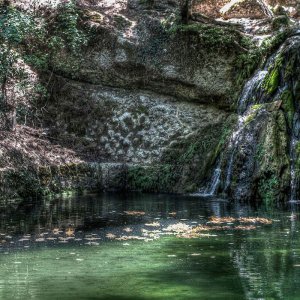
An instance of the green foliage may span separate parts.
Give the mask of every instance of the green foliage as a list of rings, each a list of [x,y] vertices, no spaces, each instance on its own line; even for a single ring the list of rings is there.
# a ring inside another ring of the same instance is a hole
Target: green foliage
[[[282,15],[277,17],[272,20],[272,27],[274,30],[278,30],[283,27],[288,26],[290,22],[289,17],[286,15]]]
[[[88,36],[83,30],[79,29],[78,23],[80,18],[79,11],[76,6],[75,1],[70,1],[70,2],[59,5],[57,9],[57,14],[56,18],[55,23],[54,37],[51,37],[51,46],[60,47],[66,47],[71,53],[76,55],[82,46],[87,45],[88,41]]]
[[[36,23],[33,17],[25,13],[21,12],[15,8],[7,7],[2,9],[0,17],[0,29],[1,27],[0,35],[1,41],[11,44],[17,45],[26,42],[30,38],[34,36],[40,36],[42,30],[40,26]]]
[[[17,9],[9,5],[1,7],[0,18],[0,81],[2,88],[1,94],[2,104],[1,110],[12,108],[17,110],[18,119],[21,119],[28,115],[30,108],[23,103],[30,99],[31,104],[35,103],[34,107],[38,107],[36,104],[37,100],[43,98],[47,95],[46,87],[39,83],[34,87],[29,75],[26,69],[26,64],[39,73],[53,69],[53,58],[60,53],[68,54],[72,57],[80,58],[82,54],[82,47],[87,45],[89,37],[80,27],[79,21],[81,17],[74,0],[69,2],[61,4],[50,18],[43,18]],[[18,87],[18,92],[28,99],[22,103],[18,103],[12,98],[9,106],[5,94],[5,86],[8,81],[16,82],[15,86]],[[71,63],[62,62],[66,67],[74,73],[78,68],[78,62],[71,59],[67,61]]]
[[[43,188],[40,184],[39,179],[35,170],[27,169],[20,169],[22,170],[14,171],[9,171],[5,174],[4,181],[9,188],[15,191],[15,197],[20,198],[26,198],[39,197],[45,194],[45,192]]]
[[[36,53],[31,54],[27,54],[23,55],[24,62],[33,67],[34,69],[43,71],[47,70],[48,66],[49,59],[49,55],[48,53],[44,53],[41,51],[36,51]]]
[[[14,49],[15,52],[21,53],[24,58],[25,62],[31,65],[38,70],[45,70],[51,62],[51,57],[56,53],[65,49],[73,55],[80,56],[82,46],[88,45],[89,35],[82,30],[79,25],[80,15],[79,11],[76,6],[75,0],[59,5],[53,19],[43,19],[27,13],[19,11],[15,8],[9,7],[4,8],[0,16],[0,40],[2,44],[8,45],[8,49]]]

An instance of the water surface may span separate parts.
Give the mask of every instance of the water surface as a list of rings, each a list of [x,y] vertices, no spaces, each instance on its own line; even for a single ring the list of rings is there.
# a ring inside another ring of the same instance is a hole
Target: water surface
[[[60,197],[50,200],[27,201],[20,204],[8,203],[0,205],[0,299],[105,299],[136,300],[176,299],[180,300],[201,299],[300,299],[300,262],[299,225],[297,205],[293,206],[292,210],[252,208],[245,204],[234,204],[220,199],[158,195],[130,194],[89,194],[75,197]],[[255,223],[239,224],[230,221],[218,224],[207,223],[212,216],[219,217],[260,217],[272,220],[272,224]],[[206,230],[195,236],[185,235],[181,232],[179,228],[192,228],[203,225]],[[172,231],[178,225],[179,231]]]

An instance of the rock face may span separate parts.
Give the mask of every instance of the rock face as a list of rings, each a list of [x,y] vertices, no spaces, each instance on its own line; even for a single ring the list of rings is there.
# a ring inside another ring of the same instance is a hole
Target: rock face
[[[50,53],[47,69],[36,71],[36,77],[42,81],[49,95],[32,104],[25,116],[19,113],[20,109],[16,107],[19,123],[14,134],[3,136],[1,157],[10,157],[1,165],[2,190],[10,195],[28,196],[34,192],[31,186],[41,194],[68,189],[122,189],[155,192],[195,192],[205,180],[209,178],[217,161],[221,161],[221,167],[226,170],[227,155],[220,159],[220,153],[231,153],[226,147],[236,121],[236,108],[243,81],[252,71],[258,61],[254,46],[237,30],[219,23],[181,22],[182,1],[168,0],[121,0],[99,1],[85,0],[77,1],[77,6],[62,10],[64,16],[60,18],[54,13],[64,1],[40,1],[30,6],[27,1],[11,1],[17,9],[38,15],[41,20],[55,18],[65,26],[66,15],[73,18],[75,13],[80,31],[73,27],[64,35],[49,39],[58,49]],[[271,73],[270,80],[263,85],[267,100],[250,114],[244,134],[240,141],[242,146],[235,154],[230,185],[227,186],[225,172],[221,180],[225,191],[235,199],[262,198],[274,187],[276,197],[283,198],[290,178],[288,127],[284,120],[288,115],[273,94],[284,85],[274,85]],[[211,17],[246,18],[268,18],[268,12],[260,1],[194,1],[193,13],[203,13]],[[71,50],[67,47],[57,47],[65,40],[71,45],[78,43],[82,34],[89,39],[87,44]],[[32,131],[36,121],[41,128]],[[18,139],[18,134],[23,137],[26,130],[26,140]],[[21,49],[25,59],[26,50],[22,44]],[[256,163],[257,154],[261,160],[260,165]],[[34,146],[29,147],[27,141],[32,141]],[[25,167],[20,170],[20,163]]]
[[[94,11],[90,10],[87,14],[87,25],[97,32],[93,35],[92,44],[84,55],[83,60],[73,62],[80,66],[75,74],[69,71],[66,63],[70,59],[68,53],[59,53],[54,62],[56,71],[67,77],[93,84],[130,89],[142,89],[173,96],[177,99],[222,106],[230,106],[236,93],[234,62],[236,58],[235,46],[231,45],[232,51],[218,42],[218,36],[214,37],[214,29],[209,33],[212,39],[217,38],[213,43],[201,38],[200,33],[189,31],[180,31],[167,16],[178,11],[169,6],[159,13],[155,10],[147,10],[148,6],[129,2],[129,7],[124,14],[108,15],[106,10],[102,8],[103,19],[100,23],[94,22],[92,15],[98,12],[99,8]],[[227,33],[219,30],[221,35]]]
[[[223,123],[228,114],[223,111],[207,105],[187,102],[183,100],[179,102],[176,98],[145,90],[104,87],[102,86],[76,82],[59,78],[60,84],[56,84],[55,99],[48,108],[51,123],[47,124],[60,136],[64,136],[65,142],[77,142],[76,148],[94,151],[94,159],[99,158],[103,161],[130,163],[151,164],[161,160],[163,152],[174,143],[185,139],[193,133],[204,128],[209,124],[213,126]]]
[[[79,11],[78,25],[89,38],[89,45],[78,49],[78,54],[64,46],[53,52],[47,70],[36,72],[35,77],[42,79],[50,95],[27,107],[26,116],[17,116],[19,124],[14,132],[3,137],[3,156],[7,157],[0,172],[2,177],[2,190],[12,196],[26,196],[74,188],[124,189],[162,192],[177,192],[196,191],[207,171],[213,164],[220,140],[232,125],[235,102],[242,84],[238,82],[237,59],[244,51],[241,45],[242,36],[237,32],[222,26],[201,24],[181,24],[180,19],[181,1],[141,1],[137,0],[107,1],[77,1],[76,11],[72,7],[61,11],[70,14]],[[57,18],[55,12],[64,1],[38,1],[32,6],[26,1],[10,1],[14,7],[23,12],[37,15],[41,18]],[[36,122],[33,115],[37,115],[40,128],[35,131],[29,127]],[[20,188],[13,183],[11,178],[19,178]],[[61,36],[71,43],[67,33]],[[12,155],[15,150],[19,155]],[[27,137],[21,140],[18,136]]]
[[[94,32],[91,44],[80,59],[71,56],[67,53],[61,52],[53,59],[54,73],[52,79],[52,99],[46,103],[47,113],[43,116],[44,124],[49,129],[49,134],[65,147],[71,147],[81,158],[93,161],[128,164],[128,179],[127,188],[151,191],[177,192],[196,191],[207,169],[211,164],[215,155],[215,149],[224,133],[232,124],[232,110],[240,88],[237,83],[236,60],[241,50],[231,43],[224,42],[224,35],[228,33],[223,28],[213,27],[181,27],[169,20],[170,14],[179,14],[178,2],[171,3],[163,1],[150,3],[138,1],[129,1],[127,6],[106,2],[101,6],[89,5],[89,11],[85,11],[86,23]],[[238,33],[228,31],[229,37],[239,41],[240,37]],[[70,63],[81,66],[75,72],[69,68]]]

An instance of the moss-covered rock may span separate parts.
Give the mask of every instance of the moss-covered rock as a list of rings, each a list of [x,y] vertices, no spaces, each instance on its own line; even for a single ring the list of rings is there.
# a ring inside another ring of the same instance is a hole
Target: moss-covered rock
[[[285,90],[281,96],[282,104],[283,111],[284,110],[288,125],[291,131],[293,126],[293,121],[295,110],[295,106],[294,101],[293,94],[290,90]]]
[[[290,172],[289,149],[289,141],[288,130],[284,114],[282,111],[279,110],[272,113],[268,119],[265,129],[261,134],[257,150],[257,170],[256,177],[258,189],[258,196],[264,203],[269,204],[273,203],[279,200],[286,200],[290,182]]]
[[[271,66],[266,77],[265,76],[264,84],[264,88],[269,95],[272,95],[277,89],[280,83],[280,71],[283,64],[283,58],[280,53],[280,55],[277,57],[276,58],[274,64]]]

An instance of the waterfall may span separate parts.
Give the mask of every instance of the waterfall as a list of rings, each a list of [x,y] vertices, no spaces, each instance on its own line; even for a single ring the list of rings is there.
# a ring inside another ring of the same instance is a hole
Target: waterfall
[[[243,133],[243,129],[245,124],[245,120],[250,112],[247,109],[251,104],[255,102],[256,95],[255,93],[259,90],[266,75],[267,71],[265,69],[256,72],[252,78],[246,83],[243,90],[238,102],[238,106],[237,110],[238,114],[238,121],[235,129],[231,135],[229,139],[228,146],[229,157],[226,169],[224,192],[228,189],[230,185],[234,159],[236,150],[239,146],[239,142],[240,138]],[[222,159],[220,158],[215,168],[209,184],[203,193],[199,192],[203,196],[212,196],[215,194],[220,183],[220,179],[222,171],[221,168]]]
[[[219,159],[213,172],[211,179],[209,183],[205,189],[201,189],[196,193],[192,195],[194,195],[203,197],[207,197],[214,196],[216,193],[218,189],[220,183],[221,171],[222,173],[221,166],[221,159]]]
[[[295,111],[293,117],[292,128],[291,132],[290,153],[290,196],[289,200],[292,202],[300,201],[299,189],[300,185],[299,174],[297,174],[297,159],[299,159],[299,153],[297,153],[298,148],[300,144],[300,105],[298,101],[294,101]],[[295,89],[296,81],[297,83],[297,78],[292,78],[292,84],[293,95],[299,93]],[[300,34],[300,30],[296,30],[296,34]],[[298,58],[300,55],[298,53]]]
[[[209,186],[205,191],[204,196],[213,196],[216,192],[220,182],[221,168],[221,159],[220,161],[215,169],[213,174],[212,179]]]
[[[297,111],[294,115],[293,120],[293,126],[290,147],[291,167],[291,190],[290,201],[293,201],[298,200],[299,196],[297,192],[298,190],[299,182],[299,178],[297,178],[296,169],[296,163],[297,155],[296,150],[298,142],[299,144],[300,138],[300,133],[299,135],[300,129],[300,117],[298,112]]]
[[[289,92],[294,83],[298,82],[298,78],[287,79],[286,73],[291,72],[290,59],[290,53],[294,54],[294,49],[299,54],[296,59],[300,60],[300,43],[299,32],[297,31],[282,44],[280,48],[271,55],[266,61],[262,69],[258,70],[246,83],[239,98],[237,108],[237,113],[238,119],[235,128],[230,136],[224,149],[219,157],[211,177],[204,191],[200,194],[206,196],[213,196],[219,191],[227,194],[233,191],[241,198],[256,184],[253,179],[254,174],[260,167],[255,156],[256,156],[259,149],[259,142],[269,144],[263,140],[269,136],[260,133],[265,131],[273,111],[281,109],[281,113],[285,116],[287,124],[288,113],[285,109],[281,107],[285,92]],[[290,172],[290,199],[295,201],[299,196],[299,187],[300,183],[297,172],[297,161],[300,157],[300,104],[295,104],[295,111],[291,128],[286,132],[289,137],[289,150],[290,160],[289,164]],[[278,73],[277,84],[274,89],[268,91],[265,85],[266,80],[266,76],[270,76],[270,72],[276,68],[279,56],[282,60],[282,65],[276,69]],[[272,177],[276,173],[265,173],[265,180],[267,180],[266,188],[272,190],[272,185],[278,185],[278,179]],[[297,92],[293,90],[293,102],[295,102]],[[293,68],[297,67],[297,60]],[[233,182],[233,173],[235,177]],[[277,159],[276,155],[273,159]],[[234,169],[238,165],[238,169]]]

